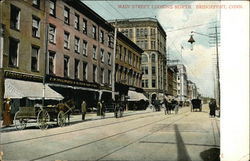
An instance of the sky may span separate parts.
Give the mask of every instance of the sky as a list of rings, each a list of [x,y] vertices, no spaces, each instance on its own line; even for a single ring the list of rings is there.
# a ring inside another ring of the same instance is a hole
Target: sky
[[[157,18],[167,34],[167,44],[166,44],[168,51],[169,59],[174,60],[178,60],[186,66],[188,79],[196,83],[199,92],[204,96],[214,97],[214,82],[216,70],[216,51],[214,45],[208,44],[213,40],[207,36],[201,35],[202,34],[208,35],[215,33],[214,26],[220,26],[220,9],[212,8],[214,9],[201,9],[196,7],[200,5],[206,6],[215,5],[219,5],[219,2],[212,1],[82,1],[106,20],[137,18],[148,17]],[[187,42],[191,35],[191,31],[197,32],[193,34],[195,41],[193,46]],[[219,28],[217,32],[221,32]]]

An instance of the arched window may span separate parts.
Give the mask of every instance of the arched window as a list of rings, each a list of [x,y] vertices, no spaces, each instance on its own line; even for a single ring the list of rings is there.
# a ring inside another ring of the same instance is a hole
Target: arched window
[[[155,54],[152,54],[151,58],[151,62],[155,62]]]
[[[142,56],[142,63],[147,62],[148,62],[148,58],[144,53]]]

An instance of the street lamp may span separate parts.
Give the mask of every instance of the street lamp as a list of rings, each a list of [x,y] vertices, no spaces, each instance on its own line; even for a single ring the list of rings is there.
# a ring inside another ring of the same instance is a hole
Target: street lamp
[[[213,27],[215,28],[215,33],[213,34],[211,35],[213,36],[205,34],[192,31],[191,32],[191,36],[189,40],[187,41],[192,45],[195,41],[193,37],[194,32],[195,33],[201,35],[206,36],[210,38],[214,38],[215,39],[216,51],[216,66],[217,82],[217,95],[218,105],[220,108],[220,80],[219,65],[218,47],[218,37],[217,26]],[[192,47],[191,50],[193,50]]]

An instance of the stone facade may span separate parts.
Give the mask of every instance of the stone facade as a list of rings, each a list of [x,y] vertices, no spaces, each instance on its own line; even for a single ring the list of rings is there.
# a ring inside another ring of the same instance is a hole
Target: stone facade
[[[135,18],[131,19],[124,19],[115,21],[111,21],[112,24],[117,26],[119,30],[126,36],[144,50],[144,52],[142,55],[142,63],[141,65],[143,74],[142,79],[142,88],[149,94],[150,100],[161,99],[163,95],[167,92],[167,81],[166,58],[166,34],[164,30],[161,26],[157,19],[151,18]]]

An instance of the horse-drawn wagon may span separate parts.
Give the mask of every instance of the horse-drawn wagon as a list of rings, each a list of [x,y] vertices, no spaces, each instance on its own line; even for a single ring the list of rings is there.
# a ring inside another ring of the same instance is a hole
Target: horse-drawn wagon
[[[20,107],[18,113],[17,111],[14,117],[14,124],[16,127],[16,129],[20,130],[24,129],[29,121],[30,120],[36,120],[37,126],[41,129],[47,129],[49,125],[49,122],[53,121],[55,122],[56,121],[58,125],[58,126],[62,127],[65,126],[66,122],[66,116],[68,116],[68,120],[70,115],[70,114],[74,108],[74,105],[72,101],[69,101],[65,103],[60,103],[54,106],[46,106],[36,105],[33,107]]]
[[[197,98],[198,99],[192,99],[191,102],[192,104],[191,108],[191,112],[196,111],[197,108],[201,113],[202,109],[202,104],[201,100]]]

